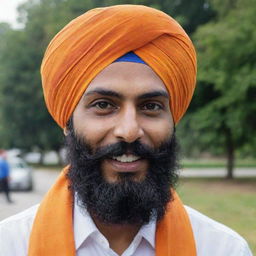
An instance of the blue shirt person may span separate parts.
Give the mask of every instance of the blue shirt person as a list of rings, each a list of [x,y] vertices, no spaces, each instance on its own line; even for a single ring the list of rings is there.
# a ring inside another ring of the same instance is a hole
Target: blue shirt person
[[[9,195],[9,188],[8,177],[9,179],[10,170],[8,162],[2,157],[0,157],[0,186],[4,192],[6,196],[7,202],[10,203],[12,202]]]
[[[8,178],[10,172],[9,167],[9,166],[6,160],[1,157],[0,158],[0,179],[7,178]]]

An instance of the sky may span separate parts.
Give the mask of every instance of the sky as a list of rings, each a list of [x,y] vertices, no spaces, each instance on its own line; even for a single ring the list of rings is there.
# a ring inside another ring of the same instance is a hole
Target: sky
[[[16,20],[17,16],[17,12],[16,7],[17,9],[18,5],[26,1],[24,0],[0,0],[0,22],[7,22],[11,24],[13,28],[18,28],[19,26]]]

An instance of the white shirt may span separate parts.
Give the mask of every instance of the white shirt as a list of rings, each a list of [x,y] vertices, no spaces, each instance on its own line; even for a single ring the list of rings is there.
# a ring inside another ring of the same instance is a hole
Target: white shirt
[[[75,203],[74,212],[74,227],[75,247],[77,252],[77,256],[82,256],[86,255],[93,256],[119,256],[109,247],[109,243],[108,241],[97,228],[90,215],[88,212],[81,208]],[[155,241],[155,236],[156,222],[152,220],[149,224],[142,226],[130,245],[123,253],[122,256],[139,256],[143,255],[152,256],[154,255]],[[82,229],[81,226],[87,227]]]
[[[253,256],[245,240],[235,232],[229,228],[209,218],[195,210],[186,206],[186,209],[191,222],[197,249],[197,256]],[[27,252],[29,237],[35,215],[37,211],[38,205],[36,205],[23,212],[13,216],[1,222],[0,223],[0,256],[26,256]],[[110,249],[107,241],[103,235],[98,230],[88,213],[82,214],[77,204],[74,210],[74,230],[76,253],[77,256],[102,256],[116,256],[117,254]],[[131,245],[125,251],[122,256],[154,256],[155,241],[155,223],[151,222],[149,225],[143,226],[135,237]],[[62,256],[57,254],[54,256]]]

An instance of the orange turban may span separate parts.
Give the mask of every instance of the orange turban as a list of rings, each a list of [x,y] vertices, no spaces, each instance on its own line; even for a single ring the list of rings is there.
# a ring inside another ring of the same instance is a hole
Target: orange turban
[[[188,36],[178,23],[168,15],[158,10],[149,7],[137,5],[119,5],[103,8],[97,8],[89,11],[75,19],[63,28],[53,39],[50,43],[45,53],[41,68],[42,81],[44,94],[47,107],[50,113],[58,124],[63,128],[72,114],[79,101],[89,84],[98,73],[118,58],[128,52],[132,51],[136,54],[150,66],[162,80],[165,84],[170,96],[170,106],[175,124],[179,121],[185,112],[191,100],[194,91],[196,78],[196,54],[192,43]]]

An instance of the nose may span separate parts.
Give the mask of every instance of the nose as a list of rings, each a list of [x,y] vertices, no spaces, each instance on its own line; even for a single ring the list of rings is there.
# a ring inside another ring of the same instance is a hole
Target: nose
[[[125,107],[127,108],[122,111],[121,112],[119,118],[118,116],[118,121],[114,129],[114,136],[119,140],[124,141],[128,143],[131,143],[141,138],[144,134],[144,132],[139,121],[137,117],[136,109],[137,108],[129,106],[131,107]]]

